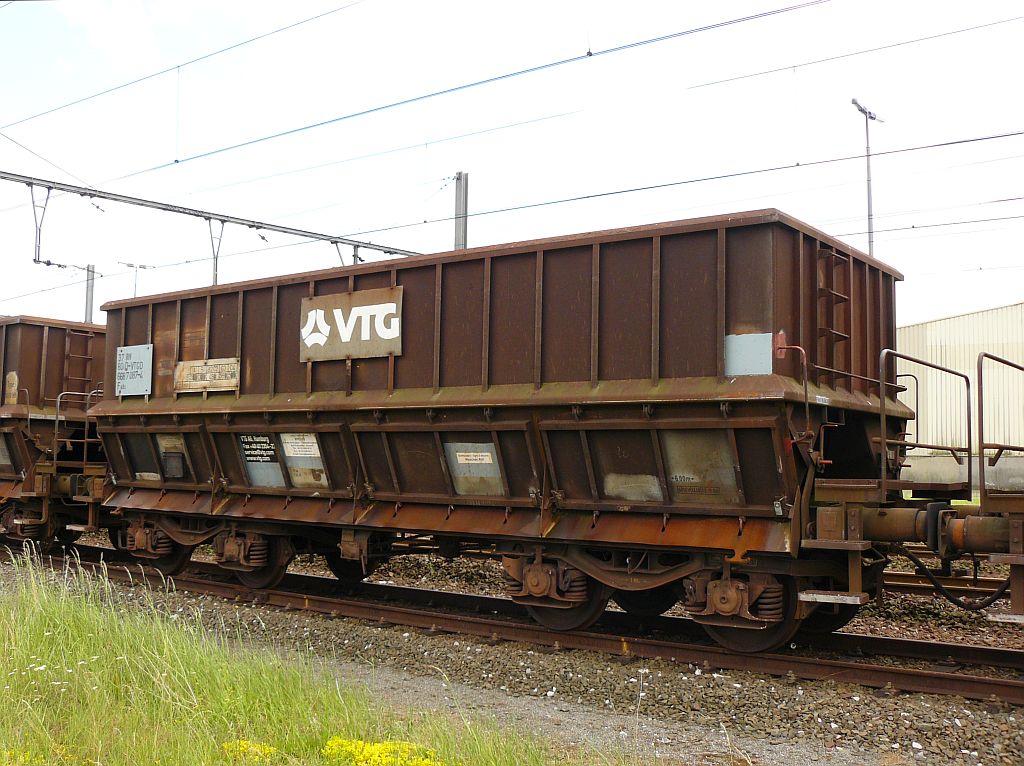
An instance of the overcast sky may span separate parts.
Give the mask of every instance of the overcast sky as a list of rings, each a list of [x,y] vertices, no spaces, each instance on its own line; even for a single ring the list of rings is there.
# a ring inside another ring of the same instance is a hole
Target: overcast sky
[[[898,322],[905,324],[1024,300],[1024,135],[888,154],[884,152],[1023,131],[1024,9],[1019,2],[914,2],[835,0],[620,50],[613,49],[799,4],[790,2],[424,2],[413,0],[99,2],[87,0],[0,3],[0,169],[422,252],[446,251],[453,245],[454,172],[469,171],[470,246],[771,207],[776,207],[867,251],[863,118],[849,102],[856,98],[885,121],[872,123],[876,255],[907,275],[898,289]],[[210,244],[206,221],[54,193],[45,212],[40,257],[65,264],[97,266],[95,320],[103,301],[132,295],[134,272],[119,261],[162,268],[138,271],[139,294],[202,286],[211,282]],[[0,312],[83,319],[83,272],[33,264],[35,229],[29,191],[21,184],[0,182]],[[220,282],[328,267],[339,263],[331,245],[227,226],[221,247]],[[556,62],[565,63],[397,106],[402,101]],[[538,203],[682,181],[689,183],[534,207]],[[88,97],[164,70],[168,72],[93,98]],[[776,171],[712,180],[700,179],[779,167]]]

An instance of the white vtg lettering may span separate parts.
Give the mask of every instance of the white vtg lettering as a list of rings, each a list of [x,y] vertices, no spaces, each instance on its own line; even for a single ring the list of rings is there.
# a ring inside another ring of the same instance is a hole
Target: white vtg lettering
[[[335,323],[339,330],[341,342],[346,343],[351,340],[357,323],[361,326],[360,339],[366,341],[370,340],[370,331],[371,319],[376,333],[381,339],[393,339],[400,336],[400,320],[396,302],[353,307],[346,318],[342,309],[333,309]]]
[[[359,340],[367,341],[371,340],[371,326],[379,338],[386,340],[394,339],[400,337],[400,317],[396,302],[384,303],[353,307],[346,317],[343,309],[332,309],[335,326],[337,326],[341,343],[349,343],[359,326]],[[305,324],[301,329],[301,336],[306,346],[324,345],[332,332],[323,309],[313,309],[308,312]]]

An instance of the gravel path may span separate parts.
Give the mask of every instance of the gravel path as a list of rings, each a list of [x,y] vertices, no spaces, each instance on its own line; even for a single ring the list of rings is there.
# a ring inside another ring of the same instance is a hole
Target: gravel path
[[[523,728],[550,736],[568,746],[589,743],[600,749],[618,746],[658,755],[661,763],[706,764],[786,764],[809,760],[833,764],[1021,764],[1024,760],[1023,708],[922,695],[904,695],[827,682],[806,682],[738,672],[715,673],[671,662],[626,660],[578,651],[545,652],[526,645],[488,642],[460,636],[426,634],[401,628],[232,602],[196,594],[161,593],[156,596],[160,608],[202,621],[212,629],[285,649],[308,650],[330,662],[341,678],[360,678],[400,704],[409,701],[440,708],[457,706],[519,723]],[[493,592],[495,567],[487,563],[424,559],[392,562],[371,579],[417,585],[432,583],[478,592]],[[880,609],[858,619],[857,630],[905,634],[912,624],[923,636],[936,609],[945,622],[939,628],[978,640],[970,623],[958,629],[940,605],[902,606],[905,597],[893,597]],[[150,597],[136,589],[118,587],[127,602],[144,605]],[[297,562],[298,572],[315,563]]]

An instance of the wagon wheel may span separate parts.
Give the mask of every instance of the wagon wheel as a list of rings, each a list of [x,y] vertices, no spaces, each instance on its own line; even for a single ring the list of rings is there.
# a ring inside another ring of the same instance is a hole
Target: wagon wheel
[[[194,546],[183,545],[171,540],[171,551],[157,558],[145,558],[139,557],[140,562],[147,566],[154,568],[166,577],[174,576],[184,570],[188,564],[194,550]]]
[[[819,636],[830,634],[842,628],[855,618],[859,611],[860,606],[856,604],[821,604],[810,615],[803,620],[799,630],[800,635]]]
[[[340,553],[332,551],[324,554],[325,563],[330,570],[342,584],[353,585],[362,581],[374,571],[376,565],[373,561],[368,562],[367,570],[364,574],[361,560],[347,559],[343,558]]]
[[[120,540],[120,533],[123,527],[115,526],[113,527],[107,527],[107,532],[108,538],[113,548],[117,551],[126,551],[126,549]]]
[[[529,605],[524,605],[527,612],[537,623],[551,630],[561,631],[582,630],[591,626],[602,616],[610,598],[610,593],[608,588],[592,578],[587,577],[587,599],[575,606],[564,608]]]
[[[637,591],[616,590],[612,597],[616,604],[629,614],[637,617],[646,618],[659,616],[670,609],[678,602],[680,595],[678,587],[675,582],[650,589]]]
[[[794,577],[778,577],[783,586],[783,597],[782,601],[783,615],[780,621],[771,623],[765,628],[748,628],[702,624],[702,628],[716,643],[734,652],[747,653],[771,651],[784,645],[795,635],[801,624],[801,620],[796,617],[798,603],[796,582]]]
[[[240,583],[253,590],[271,588],[277,585],[283,578],[294,554],[291,546],[287,539],[277,536],[267,537],[268,548],[267,563],[259,568],[249,571],[235,570],[233,573]]]

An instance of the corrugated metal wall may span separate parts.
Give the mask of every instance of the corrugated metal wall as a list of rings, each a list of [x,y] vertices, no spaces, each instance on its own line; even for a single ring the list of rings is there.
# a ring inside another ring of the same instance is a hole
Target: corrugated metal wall
[[[971,401],[973,426],[972,447],[976,445],[977,425],[977,356],[984,351],[1024,365],[1024,303],[1009,306],[903,327],[897,329],[897,348],[901,353],[920,358],[969,375],[971,382]],[[931,444],[963,445],[965,441],[966,418],[963,380],[899,360],[898,373],[912,373],[920,379],[918,423],[910,425],[912,440]],[[987,443],[1024,444],[1024,373],[992,362],[985,362],[985,439]],[[899,381],[909,388],[899,397],[911,407],[915,406],[914,381],[905,377]]]

